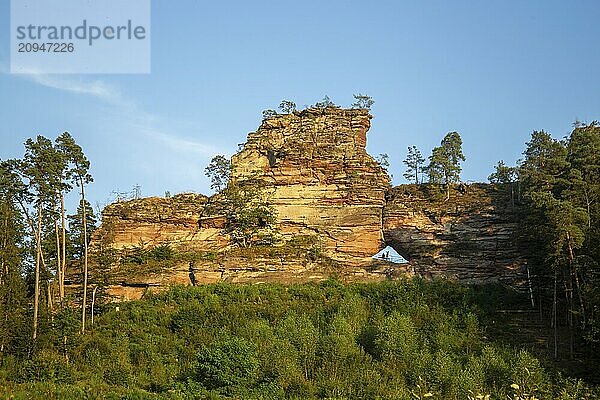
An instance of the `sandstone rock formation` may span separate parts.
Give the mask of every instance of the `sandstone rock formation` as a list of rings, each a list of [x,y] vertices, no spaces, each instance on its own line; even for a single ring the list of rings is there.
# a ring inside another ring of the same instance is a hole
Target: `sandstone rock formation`
[[[382,211],[390,181],[389,176],[366,151],[366,139],[371,117],[367,110],[359,109],[348,110],[330,107],[323,109],[313,108],[264,120],[258,131],[249,134],[243,149],[232,158],[232,182],[241,182],[248,179],[257,179],[262,182],[271,202],[277,211],[282,235],[319,235],[329,256],[353,264],[362,264],[379,250],[383,242],[382,229]]]
[[[121,201],[108,205],[102,212],[102,229],[111,231],[111,241],[114,248],[120,249],[137,245],[148,246],[154,246],[165,243],[176,245],[183,244],[187,247],[204,250],[211,250],[224,247],[227,243],[227,238],[222,235],[223,216],[206,215],[207,205],[210,199],[204,195],[189,193],[185,193],[168,198],[151,197],[127,201]]]
[[[389,192],[383,218],[385,240],[410,261],[416,273],[427,276],[445,275],[452,276],[464,281],[484,282],[499,281],[514,283],[522,280],[525,261],[519,253],[515,235],[516,221],[508,199],[491,185],[483,184],[462,185],[448,202],[427,192],[426,187],[418,188],[413,185],[406,185],[394,188]]]
[[[149,198],[114,203],[104,208],[101,228],[94,236],[93,247],[109,237],[111,248],[118,250],[122,259],[110,269],[111,294],[124,299],[138,298],[147,290],[161,290],[172,284],[198,284],[222,281],[239,282],[293,282],[325,279],[332,275],[346,281],[387,279],[414,273],[426,276],[446,275],[469,281],[505,281],[511,283],[522,281],[523,260],[516,249],[513,234],[516,225],[506,200],[489,184],[462,185],[449,201],[437,200],[436,189],[411,185],[390,188],[388,175],[366,151],[366,139],[371,117],[365,109],[313,108],[265,119],[258,130],[250,133],[244,146],[232,159],[231,183],[258,182],[263,193],[276,210],[280,241],[274,246],[244,249],[234,246],[224,230],[226,221],[221,194],[210,197],[194,194],[183,194],[168,198]],[[177,253],[177,257],[165,261],[132,263],[123,261],[133,248],[149,249],[166,244]],[[391,245],[410,262],[404,265],[375,261],[370,257],[386,245]]]

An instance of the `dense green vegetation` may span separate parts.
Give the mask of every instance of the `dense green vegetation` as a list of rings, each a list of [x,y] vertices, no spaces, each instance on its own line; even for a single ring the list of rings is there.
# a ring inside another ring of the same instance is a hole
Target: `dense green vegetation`
[[[0,396],[11,394],[17,399],[45,398],[214,399],[222,398],[265,399],[292,398],[417,399],[432,398],[455,399],[484,398],[489,395],[494,399],[572,399],[595,398],[592,390],[579,381],[564,378],[545,361],[511,343],[495,339],[491,323],[496,319],[493,309],[519,304],[520,297],[495,287],[466,287],[443,280],[430,282],[416,279],[404,281],[344,286],[334,281],[300,285],[255,285],[247,286],[223,284],[195,287],[175,287],[163,294],[147,296],[145,300],[106,306],[95,322],[93,333],[78,334],[77,312],[67,309],[53,318],[29,355],[28,334],[16,339],[13,355],[3,354],[0,363]]]
[[[533,284],[539,302],[548,299],[552,306],[548,316],[554,329],[555,340],[554,353],[558,359],[561,351],[572,358],[575,342],[582,340],[586,343],[588,354],[597,354],[600,341],[600,223],[600,125],[596,122],[585,124],[577,122],[571,134],[562,140],[556,140],[546,131],[534,131],[523,153],[524,157],[516,167],[509,167],[500,161],[490,179],[509,195],[512,208],[515,204],[520,227],[518,241],[529,260]],[[570,342],[567,349],[559,349],[559,325],[567,325]]]
[[[597,398],[597,389],[560,373],[594,379],[600,339],[600,126],[577,123],[569,136],[560,141],[543,131],[534,131],[520,161],[514,168],[500,161],[489,179],[507,201],[494,205],[513,215],[519,226],[515,238],[527,260],[528,296],[518,296],[496,288],[465,287],[443,281],[426,282],[421,280],[342,286],[332,280],[319,285],[278,286],[274,285],[242,286],[218,285],[193,288],[174,288],[168,293],[117,306],[106,303],[105,291],[111,276],[163,268],[178,260],[210,259],[214,254],[185,254],[165,244],[148,249],[143,243],[119,254],[111,247],[110,228],[97,237],[97,251],[88,255],[89,238],[97,222],[85,194],[90,165],[81,148],[67,132],[52,140],[40,136],[26,141],[23,158],[0,162],[0,398],[317,398],[574,399]],[[273,248],[276,237],[275,214],[255,183],[245,186],[229,185],[229,163],[222,157],[206,170],[222,197],[227,221],[225,232],[231,236],[237,255],[247,256],[282,253],[315,259],[324,257],[317,243],[292,242]],[[451,207],[464,159],[460,134],[451,131],[432,152],[428,166],[416,146],[409,149],[407,177],[414,180],[418,189],[446,208]],[[539,309],[540,328],[553,336],[540,338],[496,311],[505,308]],[[74,190],[81,200],[75,214],[68,215],[63,198]],[[66,276],[82,289],[66,294]],[[368,96],[357,95],[357,108],[370,105]],[[282,112],[293,112],[295,104],[282,102]],[[327,96],[316,107],[332,107]],[[88,259],[95,272],[88,283]],[[544,348],[520,344],[538,340]],[[388,164],[387,155],[379,161],[384,169]],[[430,182],[418,178],[425,171]],[[564,367],[578,361],[578,368]]]
[[[595,120],[589,124],[575,122],[571,133],[560,141],[544,131],[533,131],[521,158],[515,166],[507,166],[504,161],[499,161],[489,179],[499,192],[505,194],[506,203],[495,205],[512,214],[519,227],[514,238],[527,262],[527,274],[532,293],[531,304],[541,309],[543,317],[548,320],[554,331],[553,350],[554,358],[573,358],[577,345],[583,345],[588,356],[598,357],[600,337],[600,124]],[[464,160],[460,135],[455,132],[446,135],[440,146],[433,149],[427,166],[418,167],[423,160],[418,149],[413,146],[409,147],[405,177],[418,183],[418,173],[426,172],[429,181],[418,186],[432,199],[436,199],[436,191],[445,190],[447,202],[459,179],[461,170],[460,162]],[[561,348],[564,339],[559,332],[563,326],[567,327],[568,343]]]

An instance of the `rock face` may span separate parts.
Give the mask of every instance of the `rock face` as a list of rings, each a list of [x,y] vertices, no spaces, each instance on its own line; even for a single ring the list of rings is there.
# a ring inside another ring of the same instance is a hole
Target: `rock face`
[[[168,198],[149,198],[114,203],[104,208],[101,228],[93,236],[92,247],[98,249],[106,242],[120,254],[120,261],[110,268],[111,294],[118,298],[139,298],[146,290],[161,290],[173,284],[198,284],[222,281],[239,282],[294,282],[326,279],[333,275],[345,281],[390,279],[402,275],[419,274],[425,276],[445,275],[468,281],[505,281],[512,284],[522,284],[524,260],[518,254],[513,235],[516,226],[508,200],[495,188],[483,184],[461,185],[447,202],[435,187],[408,185],[390,188],[388,175],[366,151],[366,139],[371,117],[366,110],[330,108],[313,108],[264,120],[258,130],[249,134],[246,144],[232,159],[231,182],[237,184],[256,182],[276,211],[280,240],[276,245],[245,249],[234,246],[223,228],[227,225],[221,194],[210,197],[194,194],[183,194]],[[140,249],[147,251],[166,244],[178,254],[166,261],[155,254],[152,260],[123,261]],[[389,244],[408,260],[409,264],[394,264],[373,260],[371,256]]]
[[[112,247],[119,249],[135,246],[155,246],[161,244],[168,243],[176,246],[180,244],[200,250],[212,250],[226,246],[228,239],[221,234],[224,221],[222,216],[206,215],[210,198],[206,196],[192,193],[178,194],[171,198],[162,198],[154,197],[118,202],[108,205],[102,212],[102,229],[106,230],[110,229]]]
[[[437,196],[425,192],[426,188],[416,188],[413,184],[393,188],[389,193],[383,219],[385,241],[410,261],[416,273],[427,276],[445,275],[452,276],[464,281],[482,282],[503,281],[513,284],[522,280],[525,261],[518,253],[515,236],[516,222],[511,209],[510,201],[493,187],[485,184],[460,185],[460,190],[453,194],[449,202],[444,199],[430,200]]]
[[[328,255],[334,259],[355,264],[364,262],[381,248],[383,242],[382,227],[382,211],[385,201],[385,193],[389,187],[390,177],[366,151],[366,139],[371,117],[367,110],[329,108],[323,109],[312,108],[264,120],[258,131],[249,134],[243,149],[232,158],[232,182],[243,182],[251,178],[260,180],[277,212],[281,232],[284,236],[299,235],[320,235]]]

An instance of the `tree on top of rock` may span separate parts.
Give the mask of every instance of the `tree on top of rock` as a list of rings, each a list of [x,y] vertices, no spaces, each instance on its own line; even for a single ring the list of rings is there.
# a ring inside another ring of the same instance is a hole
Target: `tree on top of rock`
[[[418,148],[415,146],[409,146],[407,158],[404,160],[404,164],[408,167],[404,175],[405,179],[410,181],[414,179],[414,184],[419,184],[419,174],[423,169],[423,164],[425,160]]]
[[[430,162],[427,170],[429,174],[430,183],[437,184],[444,184],[446,188],[446,199],[448,200],[450,196],[450,189],[452,184],[459,182],[462,169],[459,162],[466,160],[462,150],[462,140],[460,136],[457,132],[449,132],[441,142],[441,146],[433,148],[432,154],[429,158]]]
[[[296,105],[293,101],[284,100],[280,103],[279,107],[280,111],[285,114],[289,114],[294,112],[295,110],[296,112]]]
[[[352,108],[354,108],[370,110],[371,108],[374,104],[374,100],[370,96],[361,94],[360,93],[358,94],[354,94],[353,97],[354,97],[356,101],[352,104]]]
[[[278,115],[276,111],[271,109],[267,109],[262,112],[263,118],[263,120],[269,119],[277,116]]]
[[[488,179],[491,183],[498,184],[507,184],[515,181],[516,175],[516,168],[507,166],[503,160],[500,160],[495,167],[495,171],[489,175]]]
[[[323,99],[319,102],[316,103],[315,106],[317,108],[323,109],[331,107],[338,107],[337,105],[332,102],[330,98],[326,95],[325,95]]]
[[[388,172],[390,166],[389,155],[386,153],[382,153],[376,157],[376,161],[382,169],[386,172]]]
[[[510,188],[510,194],[511,204],[513,208],[515,204],[515,190],[514,186],[517,179],[518,174],[518,170],[514,167],[510,167],[505,164],[503,160],[500,160],[495,167],[495,172],[489,175],[488,180],[493,184],[498,185],[501,187],[506,187]]]

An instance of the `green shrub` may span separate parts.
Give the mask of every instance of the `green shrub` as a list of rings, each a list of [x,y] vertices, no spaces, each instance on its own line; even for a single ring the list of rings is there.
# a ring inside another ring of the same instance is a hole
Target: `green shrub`
[[[256,381],[258,370],[258,359],[256,358],[254,346],[245,340],[240,338],[233,337],[215,343],[202,349],[198,354],[195,379],[208,389],[231,389],[235,387],[244,386],[252,387]]]
[[[20,375],[20,381],[46,381],[60,383],[69,383],[73,382],[72,371],[64,358],[52,351],[44,350],[39,354],[30,359],[23,362],[21,366]]]
[[[165,261],[174,259],[176,254],[169,244],[161,244],[156,246],[147,252],[147,258],[158,261]]]

